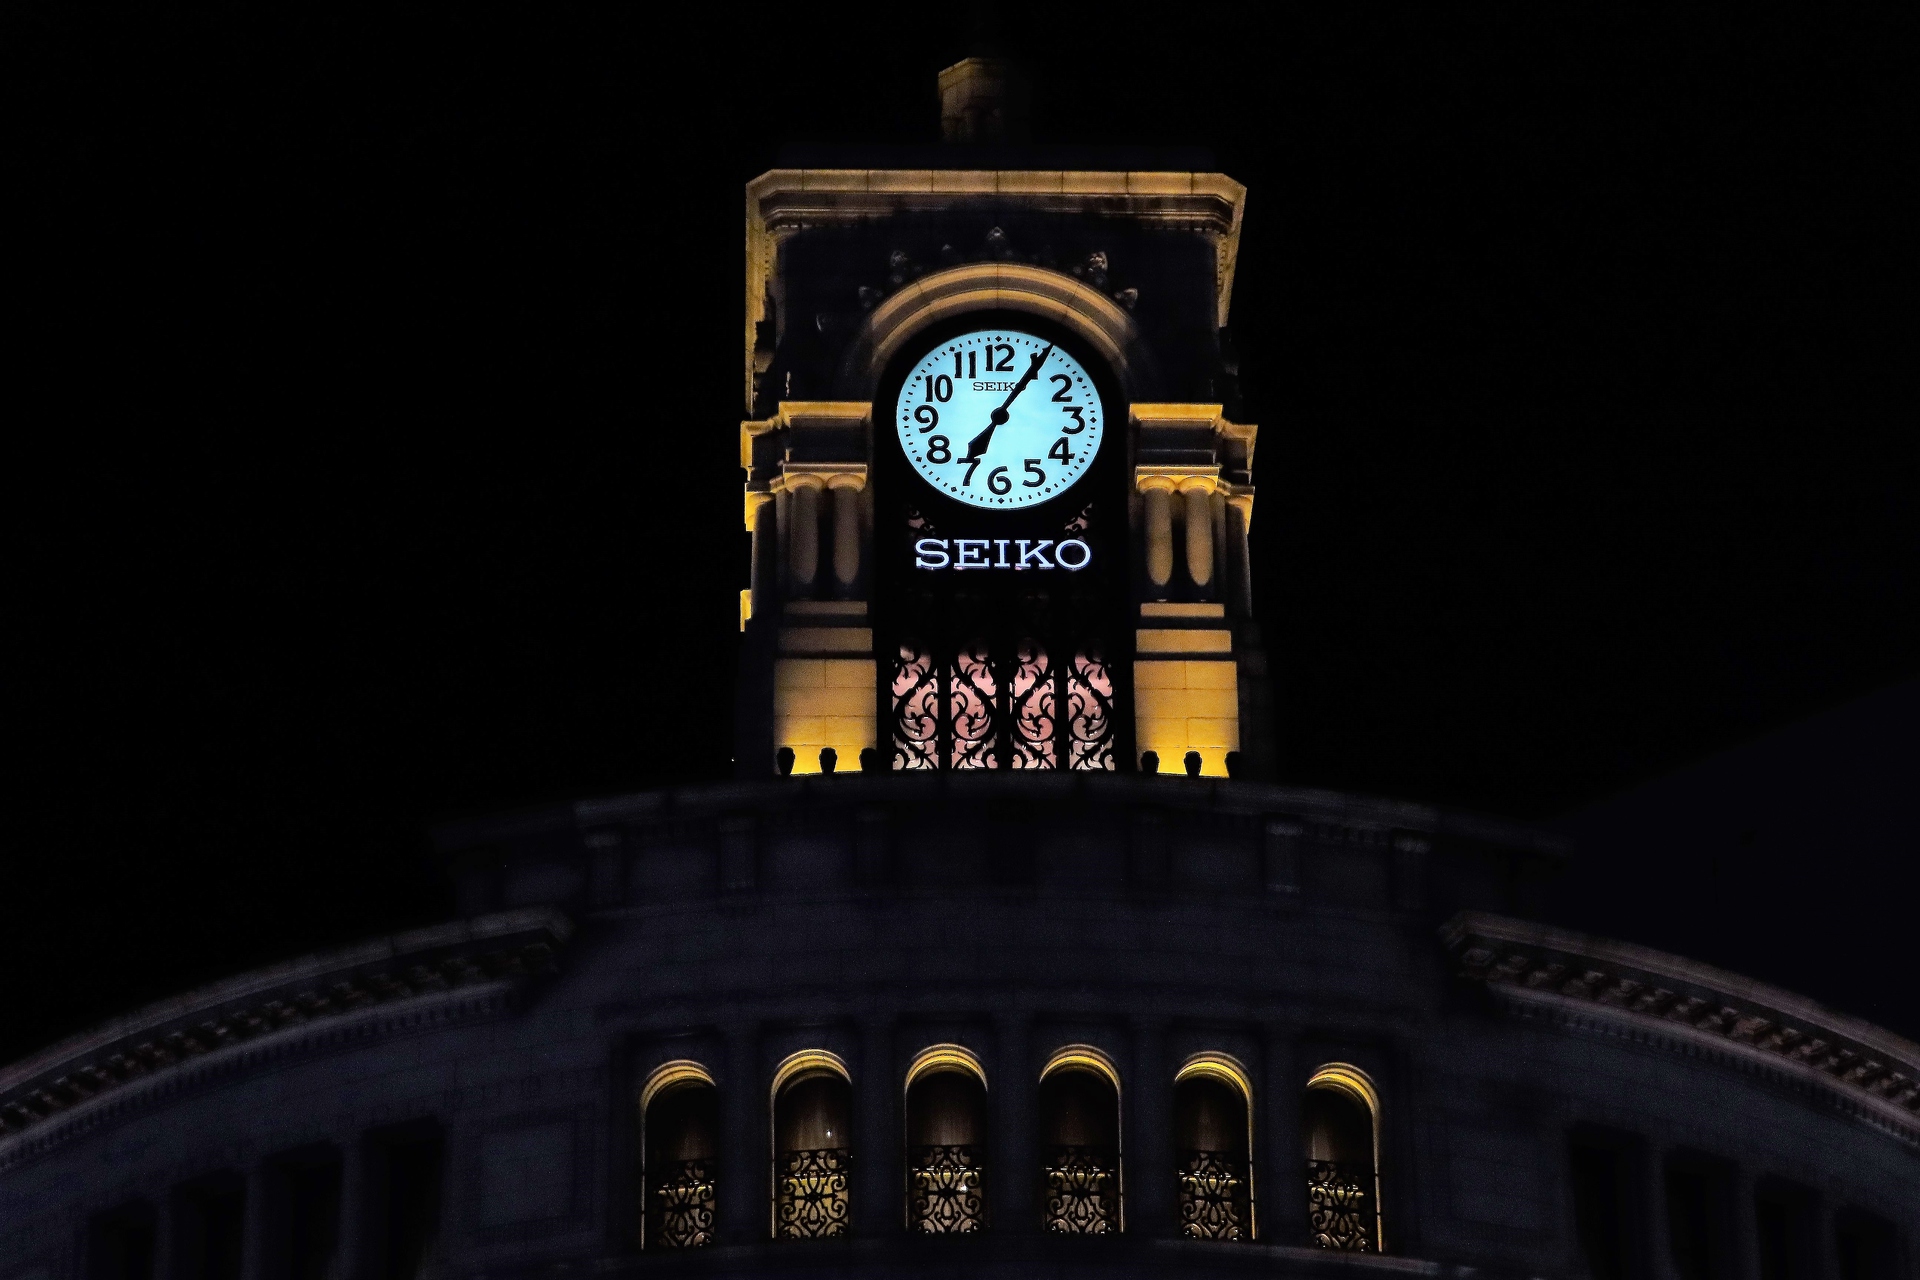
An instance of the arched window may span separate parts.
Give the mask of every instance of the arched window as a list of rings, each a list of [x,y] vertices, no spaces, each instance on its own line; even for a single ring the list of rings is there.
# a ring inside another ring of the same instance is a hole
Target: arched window
[[[1302,1111],[1312,1241],[1320,1247],[1346,1251],[1381,1251],[1382,1228],[1378,1166],[1379,1138],[1379,1098],[1369,1078],[1357,1068],[1344,1064],[1329,1064],[1320,1068],[1308,1082]]]
[[[987,1223],[983,1186],[986,1156],[986,1078],[977,1056],[959,1045],[941,1044],[922,1051],[909,1067],[906,1080],[908,1228],[912,1231],[937,1234],[981,1231]]]
[[[1216,1240],[1251,1240],[1254,1236],[1251,1161],[1251,1088],[1243,1067],[1223,1054],[1198,1054],[1176,1073],[1174,1104],[1176,1138],[1179,1217],[1182,1233],[1188,1237]]]
[[[846,1066],[839,1057],[823,1050],[807,1050],[790,1056],[777,1067],[773,1084],[773,1133],[774,1235],[779,1238],[812,1238],[846,1235],[849,1226],[851,1085]]]
[[[1072,1045],[1055,1052],[1042,1073],[1039,1100],[1045,1229],[1053,1232],[1094,1234],[1115,1233],[1123,1228],[1118,1074],[1105,1054],[1090,1046]]]
[[[649,1076],[641,1092],[643,1249],[700,1248],[714,1243],[718,1142],[718,1095],[711,1075],[697,1062],[678,1060],[662,1065]]]

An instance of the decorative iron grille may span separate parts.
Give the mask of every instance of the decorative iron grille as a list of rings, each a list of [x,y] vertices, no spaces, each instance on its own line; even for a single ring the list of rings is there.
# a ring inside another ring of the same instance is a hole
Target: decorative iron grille
[[[776,1203],[776,1234],[781,1238],[819,1238],[845,1235],[848,1229],[850,1153],[844,1148],[788,1151],[775,1159]]]
[[[1344,1251],[1377,1252],[1378,1243],[1373,1237],[1375,1220],[1372,1171],[1363,1166],[1311,1159],[1307,1166],[1308,1195],[1311,1229],[1314,1243],[1322,1248]]]
[[[911,1227],[915,1231],[933,1234],[975,1232],[985,1229],[987,1208],[984,1200],[982,1153],[977,1146],[965,1144],[925,1146],[913,1149],[910,1154],[909,1182]]]
[[[1059,1146],[1046,1149],[1042,1166],[1045,1196],[1044,1219],[1047,1231],[1074,1234],[1104,1234],[1118,1232],[1120,1225],[1120,1202],[1117,1152],[1084,1146]]]
[[[703,1247],[714,1243],[714,1218],[716,1198],[716,1182],[712,1165],[703,1159],[669,1163],[650,1177],[647,1242],[648,1248],[688,1248]]]
[[[1115,694],[1113,670],[1098,645],[1079,645],[1070,664],[1056,663],[1043,642],[1029,635],[995,645],[977,638],[944,658],[923,643],[910,639],[900,644],[888,679],[894,771],[951,769],[1110,770],[1117,769]]]
[[[1075,770],[1115,770],[1114,687],[1111,668],[1098,648],[1088,647],[1076,654],[1068,686],[1069,768]]]
[[[942,756],[940,741],[943,703],[939,673],[932,653],[913,643],[903,643],[895,660],[890,685],[890,702],[892,711],[893,769],[897,771],[934,770],[940,767]]]
[[[1248,1185],[1244,1162],[1226,1153],[1194,1150],[1186,1152],[1178,1173],[1180,1225],[1183,1235],[1193,1238],[1213,1240],[1241,1240],[1249,1238]]]

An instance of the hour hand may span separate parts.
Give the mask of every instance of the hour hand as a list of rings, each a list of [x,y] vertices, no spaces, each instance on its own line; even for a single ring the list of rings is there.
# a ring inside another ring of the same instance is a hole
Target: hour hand
[[[992,410],[989,425],[969,442],[964,460],[974,460],[980,457],[986,452],[995,429],[1006,422],[1009,414],[1003,405]]]

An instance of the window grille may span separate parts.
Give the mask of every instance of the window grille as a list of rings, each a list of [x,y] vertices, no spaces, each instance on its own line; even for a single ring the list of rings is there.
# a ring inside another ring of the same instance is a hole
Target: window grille
[[[943,657],[918,639],[900,643],[888,681],[894,771],[1001,769],[1035,770],[1071,769],[1112,771],[1117,767],[1114,673],[1100,646],[1078,645],[1070,664],[1056,662],[1045,644],[1029,636],[998,644],[976,639]]]
[[[1075,1234],[1110,1234],[1120,1230],[1118,1153],[1109,1148],[1065,1145],[1050,1147],[1043,1152],[1044,1206],[1044,1228],[1051,1232]]]
[[[844,1148],[789,1150],[775,1160],[777,1235],[784,1239],[833,1237],[848,1234],[850,1153]]]
[[[910,1152],[909,1182],[910,1196],[910,1220],[913,1231],[932,1234],[979,1232],[986,1226],[986,1205],[984,1197],[983,1152],[974,1144],[919,1146]]]
[[[651,1173],[652,1185],[648,1199],[649,1218],[647,1239],[651,1247],[672,1249],[702,1247],[714,1244],[714,1223],[717,1185],[712,1164],[705,1160],[686,1160],[666,1163]]]
[[[1371,1187],[1373,1177],[1371,1168],[1327,1160],[1309,1160],[1307,1166],[1310,1223],[1313,1241],[1318,1247],[1341,1251],[1376,1252],[1378,1243],[1373,1240],[1373,1225],[1376,1220]]]
[[[1248,1189],[1247,1171],[1244,1161],[1229,1153],[1197,1150],[1185,1153],[1178,1172],[1179,1211],[1182,1234],[1191,1238],[1230,1241],[1247,1239],[1249,1234]]]

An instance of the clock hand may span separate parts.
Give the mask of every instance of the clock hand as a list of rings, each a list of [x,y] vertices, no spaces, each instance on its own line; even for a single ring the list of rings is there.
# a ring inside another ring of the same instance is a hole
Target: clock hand
[[[997,427],[1004,424],[1009,418],[1009,407],[1035,377],[1051,353],[1054,345],[1050,344],[1033,358],[1028,369],[1017,382],[1002,404],[991,412],[989,426],[970,441],[963,460],[974,460],[984,454]]]

